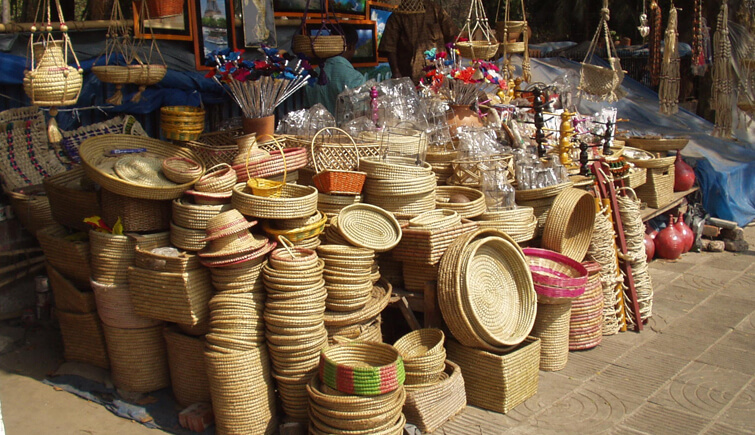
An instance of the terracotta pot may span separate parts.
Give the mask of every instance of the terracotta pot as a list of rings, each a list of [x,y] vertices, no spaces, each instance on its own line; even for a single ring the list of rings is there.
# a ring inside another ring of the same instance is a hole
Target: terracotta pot
[[[649,234],[644,234],[643,244],[645,245],[646,255],[646,261],[649,262],[654,259],[655,253],[655,245],[653,237]]]
[[[661,258],[674,260],[680,257],[684,248],[684,242],[674,225],[674,217],[669,215],[669,225],[659,233],[655,240],[656,254]]]
[[[258,140],[263,141],[269,140],[266,135],[272,136],[274,134],[275,126],[275,116],[273,115],[261,118],[243,118],[243,130],[245,134],[256,134]]]
[[[693,245],[695,240],[695,236],[693,232],[689,226],[685,222],[682,214],[680,213],[676,223],[674,225],[675,229],[679,232],[681,238],[684,243],[682,253],[686,253],[691,249]]]
[[[674,165],[675,167],[674,191],[685,191],[690,189],[694,184],[696,179],[694,169],[682,160],[680,151],[679,153],[678,151]]]
[[[448,124],[453,135],[458,127],[466,126],[475,127],[482,127],[483,123],[476,111],[472,110],[469,105],[450,105],[452,113],[448,116]]]

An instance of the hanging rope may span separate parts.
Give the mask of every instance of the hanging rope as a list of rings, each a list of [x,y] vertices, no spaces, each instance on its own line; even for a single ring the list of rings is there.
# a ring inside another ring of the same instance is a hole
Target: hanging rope
[[[626,261],[630,262],[640,311],[641,319],[646,319],[652,316],[653,289],[651,280],[648,270],[646,254],[644,243],[644,225],[641,218],[640,203],[637,199],[626,196],[618,196],[617,199],[628,251]],[[625,310],[632,314],[628,303]],[[634,319],[635,315],[628,315],[627,319]],[[624,298],[629,299],[625,292]],[[634,190],[628,189],[630,191],[634,194]]]
[[[715,113],[715,126],[713,132],[713,136],[728,138],[733,137],[732,124],[733,119],[732,108],[734,85],[734,73],[731,61],[732,56],[728,25],[728,8],[727,1],[723,0],[717,22],[717,27],[713,37],[714,55],[713,69],[712,73],[713,85],[711,99],[711,105]]]
[[[649,66],[650,70],[651,86],[658,86],[659,84],[661,71],[661,41],[663,36],[662,23],[662,16],[660,7],[655,0],[652,0],[650,8],[650,21],[649,50]]]
[[[613,226],[606,215],[607,210],[603,209],[596,214],[594,229],[587,256],[588,261],[594,261],[601,265],[600,277],[604,298],[604,308],[603,335],[613,335],[619,332],[621,327],[622,305],[620,297],[623,290],[623,279],[618,267],[618,259],[616,253],[615,235]]]
[[[669,15],[668,23],[664,43],[664,53],[661,71],[661,78],[659,90],[660,109],[660,113],[668,115],[676,114],[678,111],[678,106],[680,82],[678,39],[677,24],[677,10],[672,3]]]
[[[601,101],[614,102],[624,97],[627,93],[621,87],[624,75],[613,40],[610,36],[610,30],[608,24],[610,17],[610,11],[608,7],[608,0],[603,0],[603,6],[600,12],[601,17],[596,31],[584,59],[580,70],[579,96],[595,101]],[[590,64],[589,62],[594,55],[599,43],[601,34],[603,34],[610,68]]]

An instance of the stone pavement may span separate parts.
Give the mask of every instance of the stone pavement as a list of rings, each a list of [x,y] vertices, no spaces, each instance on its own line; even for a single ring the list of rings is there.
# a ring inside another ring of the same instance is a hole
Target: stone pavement
[[[506,415],[469,407],[435,434],[604,434],[747,434],[755,431],[755,250],[744,253],[687,253],[678,261],[655,260],[650,267],[655,291],[653,315],[642,333],[626,332],[604,338],[602,344],[591,350],[570,353],[568,365],[560,372],[540,372],[538,394]],[[107,435],[160,433],[110,414],[102,407],[44,385],[40,381],[61,362],[61,345],[55,331],[23,332],[27,336],[23,346],[8,352],[0,351],[0,397],[7,434],[74,434]],[[755,224],[745,228],[746,240],[755,245]],[[0,346],[4,338],[13,339],[0,327]]]
[[[653,315],[641,333],[625,332],[603,338],[602,344],[591,350],[570,353],[567,366],[559,372],[540,372],[538,393],[506,415],[470,407],[436,433],[450,434],[589,434],[755,434],[755,249],[742,253],[687,253],[678,261],[655,260],[649,265],[654,287]],[[745,228],[745,239],[755,244],[755,224]]]

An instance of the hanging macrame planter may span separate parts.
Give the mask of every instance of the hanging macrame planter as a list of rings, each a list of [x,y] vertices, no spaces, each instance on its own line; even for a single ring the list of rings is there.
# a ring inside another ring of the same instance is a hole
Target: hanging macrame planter
[[[726,0],[723,0],[718,17],[716,30],[713,37],[714,57],[712,75],[713,83],[711,105],[715,112],[715,122],[713,136],[729,138],[733,136],[733,122],[732,109],[734,86],[734,70],[732,64],[732,55],[728,24],[728,5]]]
[[[580,71],[579,95],[594,101],[601,101],[614,102],[624,97],[626,93],[621,87],[624,76],[613,40],[611,39],[608,24],[610,17],[610,11],[608,7],[608,0],[604,0],[598,27],[589,47]],[[604,35],[609,67],[595,65],[588,63],[595,53],[602,32]]]
[[[504,78],[509,79],[511,75],[510,55],[515,54],[523,54],[522,69],[522,74],[524,81],[529,82],[531,78],[530,75],[530,63],[528,46],[529,32],[528,23],[526,20],[526,14],[524,0],[521,0],[521,5],[522,21],[510,20],[510,0],[505,0],[504,20],[497,23],[497,30],[502,40],[500,43],[499,54],[503,55],[504,65],[503,74]],[[522,37],[522,41],[518,40]]]
[[[661,78],[659,90],[660,109],[660,113],[668,115],[674,114],[678,112],[678,104],[680,85],[680,63],[678,46],[677,19],[677,11],[672,2],[664,43],[664,47],[663,60],[661,66]]]
[[[141,12],[139,25],[142,30],[138,33],[142,35],[134,47],[132,59],[129,66],[129,82],[139,86],[138,91],[132,98],[132,102],[137,103],[141,100],[141,96],[148,86],[154,85],[158,83],[163,79],[167,72],[167,67],[151,27],[147,30],[144,22],[150,19],[149,12],[145,2],[141,2]],[[149,50],[146,48],[145,37],[148,33],[150,40]],[[159,59],[159,63],[155,62]]]
[[[112,9],[109,28],[106,37],[106,43],[105,48],[100,57],[104,57],[105,61],[105,65],[97,65],[92,67],[92,72],[101,82],[114,84],[116,91],[112,96],[106,99],[107,103],[120,106],[123,102],[122,88],[124,84],[130,83],[130,69],[128,66],[131,62],[133,54],[133,41],[130,36],[128,29],[123,23],[123,14],[120,6],[120,2],[114,1]],[[119,65],[119,55],[125,63],[124,65]],[[99,57],[95,63],[99,62]]]
[[[68,28],[63,17],[59,1],[54,0],[60,19],[61,40],[54,39],[52,32],[51,11],[50,0],[40,0],[37,12],[37,19],[42,19],[44,27],[37,35],[38,29],[36,23],[31,27],[32,34],[29,40],[28,52],[30,63],[30,68],[24,72],[23,86],[25,92],[34,106],[49,107],[51,118],[48,125],[48,139],[52,142],[60,142],[62,137],[55,120],[59,106],[74,105],[77,101],[81,90],[83,71],[76,56],[67,32]],[[75,63],[75,67],[68,64],[69,58],[69,52]]]
[[[491,29],[481,0],[472,0],[467,20],[459,35],[465,34],[469,36],[469,41],[461,41],[458,36],[454,45],[462,57],[468,58],[474,60],[487,60],[493,58],[499,50],[499,44]]]

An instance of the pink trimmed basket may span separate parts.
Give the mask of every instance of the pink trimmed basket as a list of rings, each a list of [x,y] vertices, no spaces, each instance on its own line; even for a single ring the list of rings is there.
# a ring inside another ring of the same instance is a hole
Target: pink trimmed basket
[[[584,292],[588,277],[588,271],[582,264],[562,254],[545,249],[535,248],[524,248],[523,252],[528,262],[533,279],[535,290],[538,295],[538,303],[563,303],[581,296]]]

